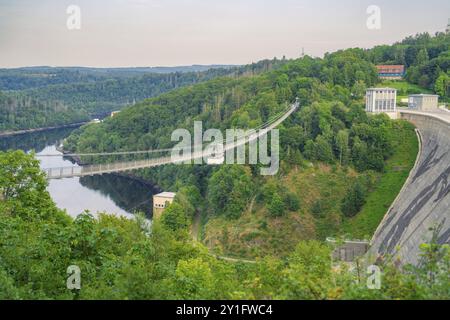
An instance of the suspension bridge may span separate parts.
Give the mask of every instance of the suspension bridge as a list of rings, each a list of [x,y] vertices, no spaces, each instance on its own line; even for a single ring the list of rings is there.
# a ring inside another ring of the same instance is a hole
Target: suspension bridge
[[[192,152],[175,159],[170,156],[166,156],[141,160],[127,161],[122,161],[107,163],[83,165],[79,166],[61,167],[47,168],[43,169],[46,173],[48,179],[57,179],[98,175],[110,173],[129,171],[139,169],[155,167],[175,163],[191,161],[196,159],[214,157],[216,151],[212,148],[204,150],[202,145],[201,150]],[[223,146],[223,152],[236,148],[258,139],[266,135],[275,128],[286,120],[293,112],[299,108],[298,100],[278,115],[276,115],[260,126],[246,131],[244,135],[240,137],[235,141],[227,143]],[[168,149],[159,149],[139,151],[128,151],[103,153],[58,154],[38,155],[35,157],[83,157],[116,156],[121,156],[140,155],[172,152],[173,148]]]

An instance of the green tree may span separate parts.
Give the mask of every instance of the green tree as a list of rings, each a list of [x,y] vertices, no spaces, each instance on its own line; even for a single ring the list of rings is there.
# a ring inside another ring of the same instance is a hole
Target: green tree
[[[423,48],[419,50],[417,54],[415,64],[421,66],[419,65],[424,65],[429,61],[429,57],[428,52],[426,48]]]
[[[330,163],[333,162],[334,158],[331,144],[330,143],[326,138],[322,136],[318,136],[316,139],[316,145],[315,143],[316,150],[316,154],[317,160],[318,160]]]
[[[450,76],[444,73],[440,73],[440,74],[435,83],[435,85],[434,89],[437,94],[444,98],[450,96]]]
[[[275,217],[277,217],[281,216],[286,212],[286,208],[285,203],[281,197],[278,193],[274,193],[272,196],[270,201],[268,205],[268,209],[271,215]]]
[[[283,271],[284,279],[281,291],[280,298],[287,299],[324,299],[328,297],[328,292],[333,285],[332,279],[331,262],[331,253],[328,247],[316,241],[306,241],[298,244],[294,252],[289,258],[289,263],[287,268]]]
[[[339,153],[339,161],[340,165],[347,162],[347,158],[349,153],[349,134],[347,130],[340,130],[337,135],[336,138],[336,143]]]
[[[356,181],[347,193],[342,202],[341,209],[345,216],[352,217],[356,215],[361,209],[365,202],[366,194],[366,189],[364,185],[360,181]]]
[[[176,202],[174,202],[165,209],[161,217],[161,221],[164,226],[173,231],[188,228],[189,222],[184,210],[183,206]]]
[[[208,184],[208,191],[209,209],[216,214],[223,214],[232,218],[237,218],[240,216],[247,205],[251,195],[252,185],[251,176],[249,168],[239,165],[223,165],[210,177]]]
[[[208,263],[199,258],[193,258],[195,259],[184,260],[180,260],[175,272],[174,287],[173,289],[175,297],[178,299],[192,299],[196,300],[201,299],[211,299],[215,298],[214,291],[214,276]]]
[[[366,85],[363,80],[359,80],[353,85],[352,90],[352,94],[353,94],[355,98],[359,99],[365,96]]]
[[[298,196],[294,193],[290,192],[286,192],[284,198],[284,202],[288,210],[293,211],[298,211],[300,208],[300,201]]]
[[[45,218],[56,217],[57,211],[46,189],[47,185],[47,181],[45,175],[39,168],[39,161],[35,159],[33,154],[28,155],[21,151],[16,151],[12,152],[0,152],[0,199],[4,200],[0,202],[0,210],[13,216],[19,216],[22,218],[32,220],[39,218]]]

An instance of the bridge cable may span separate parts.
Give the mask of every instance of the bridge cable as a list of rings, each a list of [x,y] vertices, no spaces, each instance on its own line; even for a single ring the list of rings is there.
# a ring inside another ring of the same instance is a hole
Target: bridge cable
[[[160,153],[169,152],[175,150],[181,150],[185,148],[181,147],[177,148],[173,147],[171,148],[159,149],[155,149],[136,151],[127,151],[111,152],[89,153],[78,153],[56,154],[48,154],[34,155],[38,158],[45,157],[78,157],[99,156],[103,156],[126,155],[143,154],[156,153]],[[248,132],[256,131],[262,128],[267,126],[267,127],[271,125],[283,117],[285,113],[290,107],[285,110],[275,115],[268,119],[268,121],[256,127],[251,129],[247,129]],[[223,139],[222,143],[223,142],[227,142],[227,139]],[[249,137],[246,136],[242,138]]]

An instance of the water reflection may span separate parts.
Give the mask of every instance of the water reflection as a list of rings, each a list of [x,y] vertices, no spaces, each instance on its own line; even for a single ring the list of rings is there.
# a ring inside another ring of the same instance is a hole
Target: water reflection
[[[151,218],[152,206],[152,196],[155,190],[151,186],[127,177],[110,174],[98,176],[50,180],[48,190],[57,206],[62,209],[66,209],[70,215],[75,216],[87,210],[94,214],[98,212],[106,212],[122,216],[129,216],[138,211],[143,212]],[[20,149],[26,151],[35,150],[37,154],[61,154],[56,149],[63,139],[69,135],[73,128],[66,128],[0,138],[0,150],[13,150]],[[67,158],[57,157],[40,158],[42,168],[74,166]]]
[[[45,147],[53,145],[57,145],[75,129],[73,128],[65,128],[63,129],[58,129],[24,134],[12,136],[4,137],[0,137],[0,150],[4,151],[9,150],[21,150],[28,151],[35,150],[37,153],[42,151]]]
[[[105,175],[82,177],[80,180],[80,184],[88,189],[97,191],[105,197],[110,197],[114,200],[115,204],[127,212],[136,212],[134,211],[144,212],[147,216],[151,216],[153,203],[152,198],[154,191],[152,187],[130,178],[110,174]]]

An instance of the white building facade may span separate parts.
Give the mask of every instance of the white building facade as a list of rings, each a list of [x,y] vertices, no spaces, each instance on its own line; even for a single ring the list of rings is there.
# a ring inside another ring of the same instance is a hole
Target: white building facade
[[[383,112],[386,113],[395,113],[397,110],[396,100],[397,98],[397,90],[392,88],[369,88],[366,92],[366,109],[365,107],[366,112],[377,113]]]
[[[154,197],[153,198],[153,219],[158,219],[162,214],[165,208],[166,208],[174,201],[176,194],[172,192],[163,192],[152,196]]]

